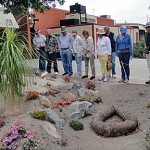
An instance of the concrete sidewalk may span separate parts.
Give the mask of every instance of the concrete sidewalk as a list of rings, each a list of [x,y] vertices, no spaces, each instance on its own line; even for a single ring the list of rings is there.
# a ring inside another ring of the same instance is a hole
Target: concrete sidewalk
[[[130,69],[131,73],[130,78],[130,83],[135,83],[142,84],[142,83],[144,84],[147,79],[148,81],[149,76],[146,60],[147,59],[132,59],[134,60],[130,61]],[[117,57],[116,59],[116,71],[117,79],[113,80],[115,81],[120,79],[121,73],[120,65]],[[96,73],[96,77],[99,78],[101,76],[100,65],[98,59],[95,60]],[[38,68],[38,60],[36,59],[32,59],[34,60],[30,60],[30,67],[33,68]],[[62,75],[64,73],[62,64],[60,60],[58,61],[59,75]],[[76,73],[76,64],[74,60],[73,63],[73,72]],[[83,72],[83,76],[84,74],[84,60],[82,64]],[[91,69],[89,69],[89,76],[91,76]]]

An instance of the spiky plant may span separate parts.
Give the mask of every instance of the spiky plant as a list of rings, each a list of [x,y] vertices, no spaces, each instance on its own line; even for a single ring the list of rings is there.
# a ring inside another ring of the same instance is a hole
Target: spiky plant
[[[29,80],[27,79],[30,79],[30,74],[29,69],[25,63],[26,58],[28,58],[29,52],[26,39],[25,37],[14,29],[10,28],[6,28],[2,33],[2,35],[0,39],[0,94],[5,101],[6,103],[7,101],[10,106],[15,106],[18,101],[22,99],[22,94],[26,87]]]

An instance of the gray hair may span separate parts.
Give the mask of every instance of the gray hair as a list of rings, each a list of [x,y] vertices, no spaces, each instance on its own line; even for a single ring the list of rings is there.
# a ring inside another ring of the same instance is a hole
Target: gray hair
[[[104,29],[109,30],[110,30],[110,28],[107,24],[105,27],[104,25]]]
[[[126,29],[128,28],[124,25],[122,25],[121,24],[120,29]]]

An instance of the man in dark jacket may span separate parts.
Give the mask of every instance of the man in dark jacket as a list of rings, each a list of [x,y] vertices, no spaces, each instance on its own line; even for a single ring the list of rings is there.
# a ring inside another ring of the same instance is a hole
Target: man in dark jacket
[[[145,45],[146,51],[143,53],[146,55],[148,70],[149,68],[149,80],[144,83],[149,84],[150,84],[150,23],[149,21],[146,25],[146,30],[147,32],[145,36]]]
[[[109,26],[105,26],[104,29],[105,34],[108,38],[109,36],[109,38],[111,42],[111,47],[112,51],[111,55],[112,65],[112,77],[115,78],[116,78],[115,64],[116,52],[115,54],[116,50],[116,44],[115,40],[116,42],[116,37],[114,33],[110,31],[110,27]]]

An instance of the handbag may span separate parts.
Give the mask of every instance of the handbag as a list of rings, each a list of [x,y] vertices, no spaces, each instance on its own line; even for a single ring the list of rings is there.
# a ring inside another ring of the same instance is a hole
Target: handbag
[[[112,68],[112,61],[110,60],[108,60],[106,65],[107,69],[107,71],[111,70]]]

